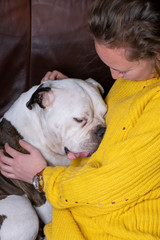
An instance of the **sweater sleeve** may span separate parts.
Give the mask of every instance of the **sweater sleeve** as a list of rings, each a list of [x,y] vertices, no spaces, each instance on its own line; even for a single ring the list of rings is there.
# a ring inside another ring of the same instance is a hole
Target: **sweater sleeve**
[[[67,168],[61,167],[52,168],[48,167],[44,172],[45,185],[44,188],[47,197],[53,206],[59,209],[90,205],[90,209],[94,208],[94,215],[97,209],[97,214],[104,211],[110,212],[137,201],[142,201],[145,199],[150,199],[160,197],[160,191],[157,190],[160,186],[160,103],[160,93],[159,93],[148,101],[145,106],[141,106],[135,114],[137,120],[133,121],[127,136],[120,140],[109,144],[109,139],[107,131],[101,144],[98,150],[89,160],[86,164],[80,166],[77,164],[78,158]]]

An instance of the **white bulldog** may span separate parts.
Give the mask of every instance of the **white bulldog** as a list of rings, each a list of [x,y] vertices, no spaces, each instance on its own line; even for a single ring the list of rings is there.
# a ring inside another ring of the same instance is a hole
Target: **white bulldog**
[[[20,146],[18,142],[21,137],[39,149],[50,165],[54,166],[61,165],[69,165],[72,159],[91,156],[96,151],[101,141],[105,131],[105,123],[104,119],[107,111],[107,107],[102,98],[100,93],[103,89],[100,84],[92,79],[88,79],[85,81],[78,79],[66,79],[62,80],[48,81],[40,85],[32,87],[29,91],[23,93],[5,114],[0,123],[0,148],[4,147],[5,142],[8,142],[11,146],[20,151],[27,153]],[[45,198],[44,194],[36,191],[31,184],[28,184],[21,181],[6,178],[0,174],[0,240],[18,240],[16,239],[28,240],[36,239],[39,227],[39,222],[37,213],[45,224],[50,221],[52,212],[51,207]]]

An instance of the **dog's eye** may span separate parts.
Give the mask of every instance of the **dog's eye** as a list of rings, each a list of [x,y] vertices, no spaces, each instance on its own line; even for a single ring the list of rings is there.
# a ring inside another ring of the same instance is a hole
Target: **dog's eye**
[[[81,123],[85,120],[78,118],[73,118],[76,122]]]
[[[82,124],[79,126],[84,127],[87,123],[87,119],[85,118],[73,118],[75,122]]]
[[[87,119],[85,118],[73,118],[75,122],[82,124],[79,126],[84,127],[87,123]]]

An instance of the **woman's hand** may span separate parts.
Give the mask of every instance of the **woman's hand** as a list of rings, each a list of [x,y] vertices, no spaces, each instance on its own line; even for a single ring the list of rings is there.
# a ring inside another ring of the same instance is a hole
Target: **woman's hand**
[[[49,80],[59,80],[69,78],[67,76],[56,70],[55,70],[51,72],[50,71],[46,73],[44,77],[42,78],[41,83],[42,83]]]
[[[5,147],[6,152],[13,158],[8,157],[3,154],[3,150],[0,150],[0,168],[1,172],[5,177],[15,179],[21,180],[30,183],[32,183],[33,177],[39,172],[47,166],[46,160],[43,157],[39,150],[34,147],[28,143],[22,140],[18,141],[22,147],[27,150],[30,154],[24,154],[19,152],[12,148],[11,148],[6,142]]]

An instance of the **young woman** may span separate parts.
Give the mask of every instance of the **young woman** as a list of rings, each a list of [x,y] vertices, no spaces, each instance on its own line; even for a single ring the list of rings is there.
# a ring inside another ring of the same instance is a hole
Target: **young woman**
[[[113,78],[117,79],[106,98],[106,102],[108,106],[108,112],[106,118],[107,130],[103,140],[97,152],[87,159],[74,159],[69,167],[47,167],[44,159],[37,149],[22,140],[21,145],[29,151],[31,155],[25,155],[16,151],[6,144],[6,151],[14,158],[12,159],[0,154],[0,170],[7,177],[15,178],[32,183],[33,176],[43,169],[43,189],[49,202],[53,205],[53,217],[52,222],[45,226],[45,233],[47,240],[55,239],[59,240],[80,239],[97,240],[160,240],[160,223],[159,219],[160,213],[160,79],[159,75],[160,69],[160,2],[155,0],[98,0],[94,4],[90,12],[89,22],[90,30],[95,40],[95,46],[97,53],[104,63],[109,66]],[[56,71],[47,74],[43,80],[63,78],[63,74]]]

